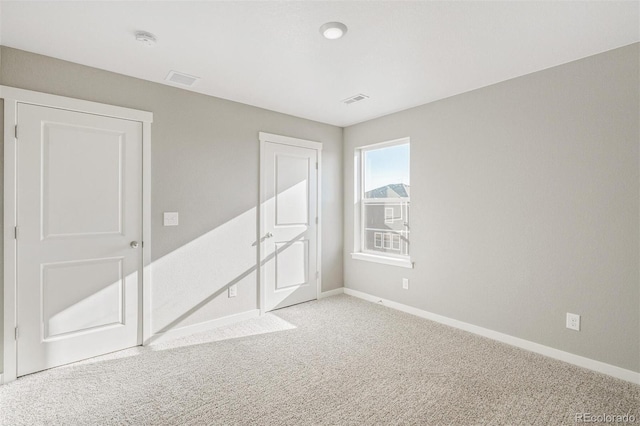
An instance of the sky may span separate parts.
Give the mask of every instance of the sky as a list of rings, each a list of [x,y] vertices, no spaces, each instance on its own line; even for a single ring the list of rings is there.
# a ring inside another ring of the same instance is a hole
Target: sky
[[[398,183],[402,183],[410,185],[409,164],[409,144],[402,144],[369,151],[365,151],[365,157],[364,161],[365,165],[364,190],[366,192],[389,184]]]

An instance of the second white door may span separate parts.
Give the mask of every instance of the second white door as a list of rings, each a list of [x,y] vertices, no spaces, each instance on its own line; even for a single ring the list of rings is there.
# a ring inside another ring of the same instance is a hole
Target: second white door
[[[318,149],[273,142],[267,137],[262,146],[262,230],[262,274],[264,297],[264,310],[268,311],[316,299],[319,276],[318,263]]]

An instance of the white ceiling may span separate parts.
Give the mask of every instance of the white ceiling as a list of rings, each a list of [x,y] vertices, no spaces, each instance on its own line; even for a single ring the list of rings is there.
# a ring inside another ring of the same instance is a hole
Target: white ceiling
[[[170,69],[201,77],[200,83],[190,90],[340,126],[349,125],[629,44],[640,40],[639,1],[597,2],[522,1],[500,2],[357,1],[297,2],[262,1],[202,2],[173,1],[153,2],[60,2],[2,1],[1,6],[1,44],[161,83]],[[341,21],[350,28],[343,39],[332,41],[322,38],[318,28],[327,21]],[[150,48],[134,41],[135,30],[149,31],[158,37],[157,45]],[[370,95],[367,100],[346,107],[340,100],[359,93]]]

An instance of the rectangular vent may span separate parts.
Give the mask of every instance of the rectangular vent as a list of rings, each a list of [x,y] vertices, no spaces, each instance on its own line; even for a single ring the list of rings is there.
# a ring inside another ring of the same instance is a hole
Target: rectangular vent
[[[201,78],[174,71],[170,71],[165,80],[178,85],[186,86],[190,87],[195,85]]]
[[[361,101],[369,98],[369,96],[363,94],[359,94],[352,96],[341,101],[347,105],[353,104],[353,103]]]

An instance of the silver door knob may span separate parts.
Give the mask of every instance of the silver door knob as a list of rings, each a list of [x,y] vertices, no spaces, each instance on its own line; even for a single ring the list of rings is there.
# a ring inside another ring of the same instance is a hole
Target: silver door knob
[[[130,244],[130,247],[134,249],[138,248],[140,244],[136,241],[132,241]]]
[[[271,232],[269,232],[264,236],[265,240],[266,238],[270,238],[274,236],[273,235]]]

